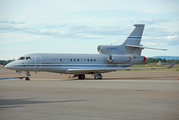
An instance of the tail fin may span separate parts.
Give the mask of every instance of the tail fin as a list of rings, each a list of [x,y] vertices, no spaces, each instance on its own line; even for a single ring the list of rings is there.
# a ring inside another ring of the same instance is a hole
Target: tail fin
[[[122,45],[123,46],[125,46],[125,54],[133,54],[140,55],[142,50],[141,48],[133,47],[127,47],[130,46],[143,46],[141,45],[140,44],[144,28],[145,25],[143,24],[134,24],[135,28],[132,32],[127,38]]]
[[[134,24],[135,28],[132,32],[127,38],[124,42],[123,44],[119,45],[99,45],[97,48],[98,52],[102,54],[122,54],[120,55],[131,54],[140,55],[143,48],[141,48],[142,44],[141,46],[140,43],[142,36],[144,28],[145,25],[143,24]]]

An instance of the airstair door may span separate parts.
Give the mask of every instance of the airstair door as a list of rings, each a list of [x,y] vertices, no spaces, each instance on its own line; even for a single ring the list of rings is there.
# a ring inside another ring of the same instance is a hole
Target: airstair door
[[[38,70],[37,71],[41,69],[42,65],[42,61],[41,56],[35,56],[35,66],[34,70]]]

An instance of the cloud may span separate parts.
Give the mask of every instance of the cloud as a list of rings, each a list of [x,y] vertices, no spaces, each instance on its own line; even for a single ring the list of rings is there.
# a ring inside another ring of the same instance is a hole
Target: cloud
[[[24,32],[31,34],[34,34],[46,36],[61,37],[78,38],[97,39],[102,39],[107,38],[103,36],[116,35],[120,35],[129,34],[129,29],[123,28],[118,27],[120,26],[101,26],[93,25],[77,24],[78,25],[73,25],[68,28],[70,29],[63,29],[57,26],[58,25],[46,26],[45,29],[39,29],[41,30],[34,29],[24,28]],[[64,25],[62,26],[66,26],[68,25]],[[50,29],[53,28],[55,29]]]
[[[128,29],[122,28],[118,26],[99,26],[95,25],[87,26],[89,25],[84,25],[78,24],[80,25],[74,25],[69,28],[69,31],[78,33],[93,34],[106,35],[104,36],[108,35],[106,36],[113,35],[125,35],[126,33],[126,31],[130,30]]]
[[[101,36],[91,35],[81,34],[77,34],[76,37],[82,39],[103,39],[107,37]]]
[[[163,18],[157,19],[152,18],[149,18],[144,20],[131,21],[134,22],[140,23],[151,24],[158,24],[171,22],[171,20]]]
[[[91,22],[93,20],[91,19],[72,19],[74,20],[70,20],[69,22],[78,23],[87,22]]]
[[[179,35],[179,31],[169,31],[168,29],[164,28],[149,27],[147,27],[144,31],[144,36],[157,37],[173,36]]]
[[[24,28],[17,27],[13,25],[9,24],[4,24],[6,25],[0,25],[0,32],[19,32],[17,31],[25,32],[29,30],[31,30],[31,28],[22,27]]]
[[[18,22],[13,20],[10,22],[8,22],[8,18],[4,19],[0,19],[0,23],[4,23],[17,24],[25,24],[25,22],[24,21]]]
[[[51,25],[44,27],[47,28],[55,28],[64,27],[68,26],[66,24],[63,24],[59,25]]]
[[[7,19],[0,19],[0,23],[8,23]]]
[[[162,45],[169,46],[170,45],[175,46],[179,45],[179,36],[177,35],[173,35],[175,36],[163,36],[159,37],[145,36],[143,38],[143,42],[145,42],[145,41],[148,43],[145,43],[146,47],[147,45],[152,46]],[[146,41],[150,41],[151,42],[148,42]]]
[[[24,20],[23,22],[21,22],[11,21],[10,24],[25,24]]]
[[[46,28],[58,28],[58,26],[54,25],[50,25],[48,26],[44,27]]]
[[[73,36],[71,34],[65,31],[61,30],[54,29],[52,30],[43,29],[39,30],[31,30],[29,31],[28,29],[27,33],[35,34],[40,35],[47,36],[60,37],[68,37]]]
[[[66,35],[69,34],[64,31],[56,30],[57,29],[51,30],[42,29],[41,31],[40,29],[40,33],[45,34],[51,34],[62,35]]]
[[[13,25],[11,20],[11,23],[9,24],[0,24],[0,32],[4,32],[13,31],[15,32],[20,31],[26,33],[38,35],[55,37],[56,38],[60,37],[63,38],[71,38],[90,39],[104,39],[108,37],[106,36],[121,36],[119,35],[125,36],[127,37],[133,29],[130,27],[112,26],[104,26],[94,25],[78,24],[69,26],[69,28],[66,28],[67,25],[63,24],[59,25],[52,25],[46,26],[46,27],[41,29],[33,28],[18,27],[14,24],[16,23],[15,20]],[[163,38],[165,41],[170,40],[176,39],[179,34],[179,31],[167,31],[167,29],[158,28],[152,27],[147,27],[144,32],[143,38],[147,39],[156,39],[160,41],[160,43]],[[19,21],[18,25],[20,23]],[[63,26],[61,27],[58,26]],[[64,26],[65,28],[62,27]]]
[[[111,43],[113,45],[118,45],[123,43],[125,41],[123,40],[112,40]]]
[[[16,27],[15,27],[12,25],[0,25],[0,30],[7,31],[19,31],[20,29]]]
[[[158,44],[159,43],[152,42],[148,42],[144,45],[147,46],[157,46]]]
[[[62,24],[58,26],[62,27],[66,27],[68,25],[64,24]]]

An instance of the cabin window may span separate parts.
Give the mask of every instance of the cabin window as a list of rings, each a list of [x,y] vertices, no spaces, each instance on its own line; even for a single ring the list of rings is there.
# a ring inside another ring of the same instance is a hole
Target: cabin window
[[[26,60],[31,60],[31,57],[26,57]]]
[[[62,62],[62,59],[59,60]]]
[[[81,62],[83,62],[83,59],[81,59]]]
[[[89,59],[86,60],[89,62]]]
[[[54,57],[53,61],[55,62],[56,61]]]
[[[21,57],[17,60],[25,60],[25,57]]]
[[[76,60],[77,59],[74,59],[74,63]]]
[[[59,62],[59,59],[57,59],[57,62]]]
[[[84,62],[86,62],[86,59],[84,59]]]
[[[63,61],[66,62],[65,58]]]
[[[67,59],[67,62],[69,62],[69,59]]]
[[[91,59],[91,63],[93,60],[94,59]]]
[[[96,62],[96,59],[93,60]]]
[[[79,62],[79,59],[76,60]]]
[[[72,59],[69,60],[72,62]]]

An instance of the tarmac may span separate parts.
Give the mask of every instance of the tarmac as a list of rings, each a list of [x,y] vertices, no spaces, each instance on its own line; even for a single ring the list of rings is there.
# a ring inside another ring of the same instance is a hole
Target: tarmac
[[[168,72],[162,71],[164,72],[157,71],[157,72],[123,71],[122,72],[110,73],[102,74],[104,79],[100,80],[96,80],[90,75],[86,75],[87,79],[83,80],[79,80],[76,78],[68,78],[68,75],[62,75],[54,73],[46,73],[42,72],[37,74],[33,73],[30,81],[26,81],[21,79],[14,79],[0,80],[0,119],[3,120],[49,120],[72,120],[114,120],[118,119],[125,120],[179,120],[179,79],[178,81],[179,72],[175,71]],[[25,74],[18,74],[13,71],[4,69],[0,71],[0,78],[5,77],[15,77],[22,76]]]

